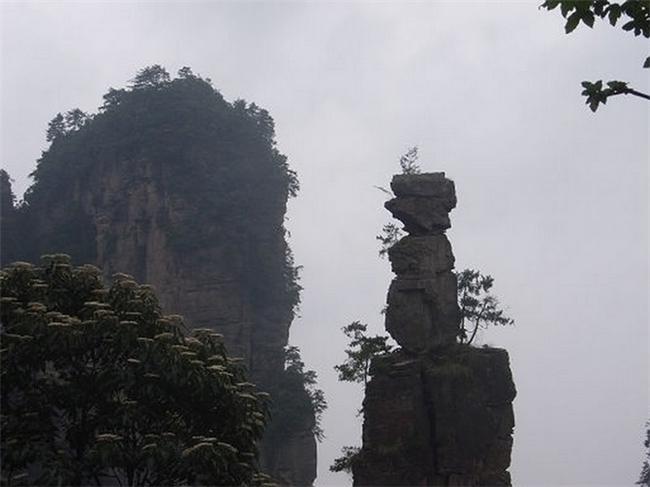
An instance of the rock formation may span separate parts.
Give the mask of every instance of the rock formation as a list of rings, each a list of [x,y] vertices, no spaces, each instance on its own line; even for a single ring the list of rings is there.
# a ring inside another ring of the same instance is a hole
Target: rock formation
[[[38,261],[42,253],[69,253],[75,263],[93,263],[103,270],[108,279],[116,271],[133,275],[138,281],[154,285],[165,313],[181,314],[190,326],[214,328],[223,335],[230,355],[241,356],[258,388],[275,394],[285,372],[285,353],[299,289],[284,226],[287,198],[296,191],[297,179],[275,147],[273,120],[266,111],[240,100],[230,104],[205,80],[190,74],[173,80],[131,89],[108,91],[101,112],[89,118],[83,126],[60,133],[44,153],[34,173],[34,184],[25,194],[26,205],[14,217],[12,200],[3,205],[2,223],[3,245],[10,234],[25,236],[19,243],[4,248],[3,265],[10,260]],[[316,477],[316,441],[313,433],[314,417],[306,406],[304,417],[289,423],[296,428],[283,430],[261,445],[260,467],[283,484],[311,485]],[[2,177],[3,188],[9,184],[8,177]],[[276,420],[284,411],[273,411]]]
[[[508,354],[504,349],[474,348],[456,343],[460,330],[460,313],[457,302],[457,285],[451,246],[444,232],[450,227],[449,212],[456,206],[455,186],[442,172],[416,175],[396,175],[390,184],[396,197],[384,205],[401,222],[408,233],[388,251],[395,277],[390,286],[387,300],[386,329],[402,348],[373,360],[364,403],[363,448],[354,462],[354,486],[402,485],[457,486],[510,485],[509,467],[514,421],[512,402],[516,393],[509,366]]]

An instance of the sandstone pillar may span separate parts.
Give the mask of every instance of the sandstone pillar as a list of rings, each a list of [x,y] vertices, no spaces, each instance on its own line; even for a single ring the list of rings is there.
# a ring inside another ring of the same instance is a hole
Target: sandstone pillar
[[[444,232],[450,227],[449,213],[456,205],[454,184],[441,173],[395,176],[390,184],[396,197],[385,204],[386,208],[403,223],[408,234],[390,249],[389,256],[395,277],[387,293],[386,329],[402,348],[374,360],[364,402],[363,446],[353,468],[355,486],[411,485],[432,486],[481,486],[510,485],[509,467],[514,421],[512,402],[516,394],[506,350],[491,348],[475,348],[457,343],[460,327],[460,313],[457,302],[457,285],[451,246]]]

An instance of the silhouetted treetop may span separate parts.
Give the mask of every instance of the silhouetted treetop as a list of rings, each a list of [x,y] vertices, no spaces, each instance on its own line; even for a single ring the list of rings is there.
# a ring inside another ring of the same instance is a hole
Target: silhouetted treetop
[[[133,89],[152,88],[157,88],[161,87],[165,84],[170,82],[170,77],[168,72],[161,66],[156,64],[157,65],[148,66],[139,70],[135,77],[131,81],[131,86]]]
[[[34,184],[25,197],[28,203],[34,203],[56,181],[65,185],[66,179],[60,174],[77,175],[86,171],[97,162],[117,159],[133,163],[147,159],[172,170],[180,168],[178,186],[184,186],[184,180],[195,171],[206,172],[211,184],[214,171],[221,173],[217,187],[206,188],[214,192],[224,186],[232,188],[238,180],[262,186],[281,186],[287,195],[294,197],[298,190],[298,182],[295,172],[289,168],[285,157],[275,149],[275,132],[273,119],[268,112],[253,103],[248,104],[242,99],[229,104],[209,81],[194,74],[188,66],[180,69],[178,78],[171,80],[164,68],[155,65],[141,69],[126,90],[110,88],[103,98],[104,102],[96,115],[89,115],[77,109],[56,116],[48,125],[47,138],[52,144],[39,161],[36,170],[32,173]],[[56,177],[50,174],[55,167]],[[257,187],[255,194],[261,193]]]

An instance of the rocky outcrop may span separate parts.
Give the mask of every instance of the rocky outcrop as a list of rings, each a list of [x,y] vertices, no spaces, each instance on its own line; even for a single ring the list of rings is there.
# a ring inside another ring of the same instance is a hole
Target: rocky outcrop
[[[389,250],[389,258],[396,276],[389,289],[386,316],[386,329],[405,349],[415,352],[426,352],[440,346],[455,343],[460,319],[456,295],[456,279],[453,272],[454,260],[450,244],[444,232],[450,225],[448,213],[457,204],[453,182],[445,178],[443,173],[433,173],[416,176],[397,175],[390,184],[396,197],[385,204],[386,208],[403,223],[408,234]]]
[[[92,263],[102,268],[108,280],[116,272],[134,275],[137,281],[153,285],[165,313],[182,314],[189,326],[214,329],[223,335],[230,355],[238,356],[247,365],[250,379],[262,390],[279,397],[286,374],[285,351],[294,310],[299,301],[297,274],[285,236],[284,222],[287,199],[298,190],[298,180],[275,144],[274,121],[266,111],[241,99],[229,104],[207,81],[182,69],[177,79],[154,80],[122,90],[108,90],[102,108],[79,126],[68,126],[55,134],[33,173],[34,181],[17,216],[9,197],[0,216],[3,249],[2,264],[15,260],[38,262],[41,254],[66,253],[78,264]],[[285,412],[274,405],[272,423],[291,425],[261,444],[261,469],[290,485],[311,485],[316,476],[315,416],[308,396],[301,404],[301,421],[281,421]],[[8,177],[1,177],[3,197],[8,194]]]
[[[474,348],[456,343],[460,328],[456,277],[453,271],[454,259],[445,231],[450,225],[448,213],[456,204],[454,184],[441,173],[395,176],[391,184],[396,197],[386,203],[386,208],[403,223],[408,234],[388,251],[395,277],[389,288],[386,315],[386,329],[402,348],[373,360],[364,403],[363,446],[354,463],[354,486],[398,485],[457,486],[510,485],[509,467],[514,421],[512,402],[516,394],[506,350],[491,348]]]

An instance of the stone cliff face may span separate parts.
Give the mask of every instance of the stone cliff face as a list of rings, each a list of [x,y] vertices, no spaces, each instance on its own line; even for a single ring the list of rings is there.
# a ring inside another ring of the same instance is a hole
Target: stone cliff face
[[[246,266],[250,264],[250,252],[265,252],[267,265],[273,265],[273,260],[283,260],[286,247],[283,225],[285,206],[278,204],[274,218],[268,220],[265,226],[257,229],[259,238],[243,248],[237,240],[226,240],[200,246],[187,253],[177,251],[169,242],[169,228],[179,227],[197,216],[194,208],[188,207],[182,198],[165,190],[169,183],[154,161],[139,161],[138,165],[126,162],[99,165],[95,168],[87,184],[76,189],[73,198],[88,222],[95,237],[94,247],[87,252],[95,255],[95,263],[108,277],[117,272],[131,273],[140,282],[146,282],[154,286],[164,310],[182,315],[191,326],[216,328],[223,334],[230,353],[245,359],[253,379],[264,387],[271,387],[283,369],[283,348],[287,344],[291,312],[274,302],[264,307],[255,302],[247,282]],[[38,213],[33,224],[41,240],[47,240],[47,236],[58,223],[55,215],[65,213],[70,202],[63,201],[50,208],[49,214]]]
[[[514,421],[512,402],[516,394],[506,350],[490,348],[473,348],[455,343],[460,331],[460,313],[457,302],[457,282],[453,272],[454,258],[445,231],[450,225],[448,213],[456,204],[454,184],[441,173],[395,176],[391,184],[396,197],[385,205],[403,223],[408,234],[389,250],[389,257],[396,276],[389,288],[385,327],[402,348],[373,360],[364,403],[363,448],[354,463],[354,486],[384,485],[476,486],[489,485],[510,485],[509,467]]]
[[[192,75],[139,89],[112,90],[103,109],[80,128],[61,133],[44,154],[35,172],[35,183],[25,195],[26,204],[16,217],[2,217],[3,235],[11,222],[11,231],[18,229],[24,237],[22,245],[12,245],[4,259],[37,261],[42,253],[69,253],[75,263],[93,263],[102,269],[107,278],[119,272],[133,275],[139,282],[153,284],[165,313],[181,314],[190,326],[212,328],[223,334],[230,355],[241,357],[247,364],[251,380],[262,390],[275,394],[285,372],[285,350],[299,290],[283,224],[288,196],[296,191],[295,175],[286,164],[286,158],[275,149],[273,121],[267,112],[244,102],[227,103],[208,82]],[[294,429],[284,431],[261,444],[261,469],[289,485],[311,485],[316,477],[316,441],[312,430],[314,419],[313,413]],[[284,412],[274,411],[276,418]]]
[[[103,270],[107,278],[118,271],[131,274],[139,281],[154,285],[164,311],[182,315],[190,326],[213,328],[223,334],[229,353],[244,358],[252,380],[261,390],[274,391],[284,368],[284,348],[288,342],[289,327],[292,319],[291,309],[281,302],[258,303],[252,291],[249,269],[253,261],[272,268],[281,266],[287,249],[283,225],[286,201],[278,201],[264,226],[258,226],[256,240],[247,242],[221,241],[202,246],[189,252],[178,252],[170,242],[169,228],[181,226],[196,217],[194,208],[188,207],[183,199],[166,191],[166,181],[153,161],[142,161],[137,165],[127,163],[105,164],[96,167],[88,183],[74,191],[75,203],[87,218],[88,233],[94,235],[94,248],[87,249],[87,255],[95,255],[94,263]],[[284,483],[294,485],[311,485],[316,477],[316,441],[307,424],[301,430],[290,431],[273,443],[263,442],[260,461],[262,468]],[[57,216],[65,213],[71,202],[61,201],[47,212],[33,215],[32,224],[39,240],[46,241],[59,223]]]

